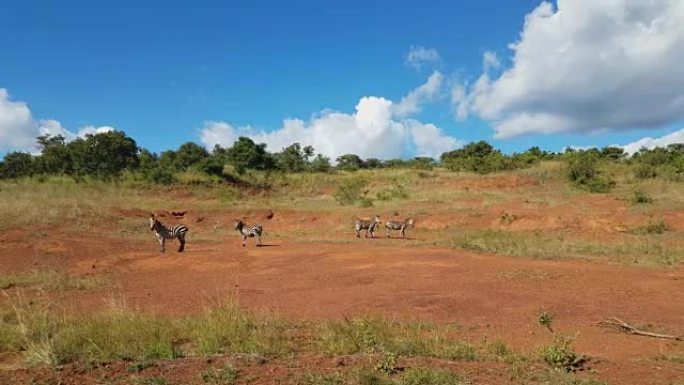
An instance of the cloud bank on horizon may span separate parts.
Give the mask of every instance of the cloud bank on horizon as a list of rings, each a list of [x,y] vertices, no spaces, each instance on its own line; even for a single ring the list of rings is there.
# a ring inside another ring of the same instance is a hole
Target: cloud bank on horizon
[[[365,96],[360,99],[353,114],[329,110],[323,111],[308,121],[297,119],[285,119],[281,128],[271,131],[257,130],[251,127],[238,127],[226,122],[205,122],[200,134],[200,140],[209,150],[218,144],[223,147],[229,147],[241,136],[248,136],[258,143],[266,143],[270,150],[277,151],[295,142],[305,145],[311,145],[319,152],[334,159],[341,155],[353,153],[365,158],[372,157],[384,159],[405,157],[408,155],[437,157],[442,153],[463,145],[462,141],[447,135],[437,126],[408,117],[420,111],[423,105],[439,97],[444,83],[444,76],[435,70],[424,84],[411,91],[397,103],[382,97],[372,96]]]
[[[485,53],[483,74],[472,84],[458,84],[451,93],[459,118],[475,115],[492,124],[495,138],[504,139],[526,134],[578,133],[660,127],[684,119],[684,2],[676,0],[633,1],[627,0],[597,1],[593,0],[558,0],[555,8],[550,2],[544,2],[527,15],[519,40],[508,47],[513,51],[510,67],[497,74],[499,60],[491,53]]]
[[[62,135],[68,141],[91,134],[106,132],[114,130],[112,126],[104,126],[96,127],[91,125],[83,127],[76,132],[70,131],[63,127],[59,121],[51,119],[44,119],[38,120],[34,119],[29,108],[26,103],[17,101],[10,100],[7,90],[0,88],[0,151],[9,151],[14,150],[25,151],[35,153],[39,151],[36,140],[37,136],[46,135],[53,136]]]

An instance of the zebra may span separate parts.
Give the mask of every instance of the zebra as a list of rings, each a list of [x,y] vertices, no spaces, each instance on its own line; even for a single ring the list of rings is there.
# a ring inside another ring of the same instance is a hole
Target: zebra
[[[242,246],[245,247],[247,242],[248,237],[257,237],[257,242],[256,246],[259,247],[261,246],[261,236],[263,232],[262,226],[257,224],[250,227],[246,226],[244,222],[236,218],[234,226],[235,230],[241,233],[243,237],[243,242]]]
[[[404,221],[400,221],[390,220],[385,223],[385,225],[387,232],[387,237],[390,237],[391,230],[400,230],[402,237],[405,237],[405,228],[414,226],[414,222],[413,218],[409,218]]]
[[[180,245],[178,252],[184,252],[185,238],[188,228],[184,225],[176,225],[169,227],[164,226],[158,219],[156,219],[154,214],[152,213],[149,219],[150,225],[150,230],[154,232],[160,244],[160,250],[163,254],[165,251],[165,240],[170,239],[178,238]]]
[[[374,232],[378,224],[382,223],[379,216],[375,215],[372,219],[368,220],[356,218],[355,223],[356,238],[360,238],[360,230],[366,229],[365,237],[368,237],[369,233],[373,239],[374,237]]]

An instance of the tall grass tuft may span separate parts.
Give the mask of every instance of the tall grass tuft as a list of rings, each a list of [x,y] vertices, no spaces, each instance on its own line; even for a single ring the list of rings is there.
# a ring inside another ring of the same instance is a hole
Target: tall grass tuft
[[[140,360],[172,358],[188,355],[210,355],[220,353],[253,353],[271,356],[285,354],[293,349],[292,327],[283,322],[267,319],[257,319],[244,313],[235,304],[226,304],[197,315],[176,318],[135,312],[122,305],[114,304],[104,312],[84,315],[68,314],[40,301],[28,301],[19,296],[12,299],[12,312],[3,314],[0,335],[0,352],[11,351],[16,352],[21,351],[28,365],[42,364],[52,366],[74,361],[105,360],[115,359],[126,360]]]

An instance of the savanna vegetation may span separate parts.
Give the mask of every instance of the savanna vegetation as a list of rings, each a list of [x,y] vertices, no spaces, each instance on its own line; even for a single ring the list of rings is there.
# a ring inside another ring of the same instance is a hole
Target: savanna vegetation
[[[356,242],[351,224],[354,217],[379,214],[384,219],[413,217],[417,224],[401,244],[385,238],[372,241],[374,247],[410,248],[418,255],[431,248],[520,260],[585,261],[602,265],[673,271],[674,278],[684,262],[681,212],[684,207],[684,144],[644,150],[630,156],[617,147],[550,153],[534,147],[522,153],[504,154],[482,140],[432,158],[379,160],[346,153],[333,161],[309,147],[295,143],[275,153],[244,136],[228,148],[218,146],[210,151],[192,142],[158,154],[143,149],[122,132],[107,132],[68,142],[62,137],[39,137],[40,154],[8,153],[0,164],[0,234],[7,245],[23,242],[32,246],[27,254],[37,260],[63,245],[55,240],[67,234],[68,243],[90,237],[137,250],[135,256],[116,254],[114,265],[157,252],[144,218],[121,213],[181,209],[196,213],[190,226],[190,252],[208,246],[230,249],[225,240],[237,236],[224,217],[245,216],[267,209],[287,218],[266,226],[268,236],[282,243],[347,245]],[[357,316],[328,320],[299,320],[245,310],[232,300],[209,305],[201,312],[189,314],[156,314],[118,302],[84,312],[62,306],[64,299],[81,293],[116,292],[120,284],[114,267],[104,273],[87,264],[87,274],[70,274],[67,266],[26,266],[16,271],[0,269],[0,364],[9,356],[13,365],[50,379],[59,374],[53,368],[73,367],[83,373],[96,373],[112,384],[228,384],[259,383],[265,367],[281,372],[271,376],[284,384],[477,384],[479,378],[513,384],[603,384],[591,370],[591,359],[577,349],[572,328],[567,327],[561,314],[528,314],[538,339],[533,346],[519,346],[487,337],[488,328],[474,339],[467,324]],[[514,285],[521,281],[550,283],[544,290],[564,291],[554,274],[530,268],[490,274]],[[191,378],[180,382],[162,368],[173,367],[178,360],[200,360]],[[665,349],[659,357],[639,358],[673,366],[681,364],[681,353]],[[88,252],[102,254],[119,252],[92,245]],[[117,363],[124,368],[115,375],[104,375]],[[59,244],[32,247],[44,238]]]

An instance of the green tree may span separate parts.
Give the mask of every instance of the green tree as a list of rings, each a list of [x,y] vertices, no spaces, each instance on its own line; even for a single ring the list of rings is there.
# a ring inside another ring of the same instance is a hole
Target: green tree
[[[108,132],[89,135],[82,139],[76,139],[67,145],[73,160],[74,171],[78,174],[83,175],[92,175],[100,177],[109,177],[117,175],[126,169],[136,169],[139,163],[138,154],[138,149],[135,141],[120,131],[112,131]]]
[[[247,137],[240,137],[231,147],[226,150],[226,156],[229,163],[233,165],[238,173],[244,173],[246,169],[265,170],[270,170],[275,169],[275,163],[274,159],[270,154],[266,152],[266,144],[255,144],[253,140]]]
[[[6,154],[2,163],[0,163],[0,178],[15,178],[32,175],[34,171],[33,168],[33,162],[32,157],[29,153],[15,152],[11,152]]]
[[[48,174],[68,174],[73,173],[73,164],[72,157],[67,146],[64,136],[58,135],[54,136],[44,135],[38,137],[37,141],[41,150],[41,154],[35,158],[35,171]]]
[[[447,168],[453,171],[473,171],[479,173],[487,173],[511,169],[516,165],[509,157],[504,155],[499,151],[494,149],[490,144],[485,141],[478,142],[469,144],[460,149],[443,153],[440,158],[443,165]]]
[[[278,166],[282,170],[288,172],[299,172],[304,171],[307,167],[308,161],[308,157],[310,157],[313,151],[313,147],[309,146],[305,147],[307,152],[304,151],[299,143],[293,143],[293,144],[283,149],[282,152],[276,155]]]
[[[318,154],[310,163],[310,168],[312,172],[328,172],[331,170],[331,166],[329,158],[322,155],[323,154]]]
[[[337,168],[341,170],[351,171],[355,171],[361,168],[363,168],[364,164],[362,159],[358,155],[352,154],[347,154],[340,156],[336,159],[337,163]]]
[[[383,163],[383,167],[388,168],[397,168],[406,167],[406,163],[404,160],[397,158],[398,159],[393,159],[385,160]]]
[[[372,169],[381,168],[382,168],[383,164],[379,159],[375,158],[368,158],[363,162],[364,168]]]
[[[618,160],[622,158],[626,155],[623,148],[615,146],[606,146],[601,149],[601,153],[604,158],[614,160]]]
[[[192,142],[186,142],[180,146],[178,150],[175,153],[174,163],[177,170],[186,170],[198,164],[210,156],[209,152],[204,147]]]

